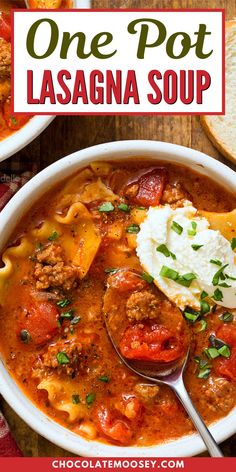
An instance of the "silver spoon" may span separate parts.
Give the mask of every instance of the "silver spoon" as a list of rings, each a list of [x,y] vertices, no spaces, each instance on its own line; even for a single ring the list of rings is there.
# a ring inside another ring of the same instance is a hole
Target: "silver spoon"
[[[124,364],[133,372],[146,380],[155,384],[168,386],[173,390],[184,407],[204,442],[209,453],[213,457],[224,457],[221,451],[209,430],[206,426],[201,416],[194,406],[185,387],[183,379],[183,374],[188,358],[189,348],[184,358],[178,363],[168,363],[168,367],[162,363],[162,364],[156,362],[148,361],[127,360],[121,353],[116,343],[113,338],[106,315],[105,318],[105,322],[107,331],[112,344],[118,355]]]

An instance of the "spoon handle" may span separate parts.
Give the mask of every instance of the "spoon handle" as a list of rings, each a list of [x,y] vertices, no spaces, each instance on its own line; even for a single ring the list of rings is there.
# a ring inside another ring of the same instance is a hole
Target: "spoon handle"
[[[189,415],[192,421],[200,435],[205,444],[210,456],[215,457],[224,457],[221,451],[212,435],[209,430],[206,426],[201,416],[196,409],[193,404],[184,385],[183,379],[181,378],[176,383],[171,385],[182,404],[185,409]]]

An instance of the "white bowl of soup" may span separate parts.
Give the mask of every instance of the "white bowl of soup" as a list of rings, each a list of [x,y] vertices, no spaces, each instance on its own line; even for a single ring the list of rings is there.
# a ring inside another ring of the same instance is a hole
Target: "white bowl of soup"
[[[76,454],[88,456],[158,457],[163,456],[192,456],[203,451],[205,447],[173,392],[164,387],[145,385],[120,362],[108,339],[104,325],[104,316],[111,315],[119,332],[126,357],[161,360],[168,363],[177,360],[182,354],[184,329],[191,335],[191,352],[185,375],[185,382],[193,401],[219,443],[234,433],[236,416],[235,327],[235,292],[231,290],[235,283],[234,271],[236,186],[234,171],[203,153],[173,144],[151,141],[121,141],[96,146],[79,151],[56,162],[36,176],[19,191],[0,214],[0,246],[2,261],[0,272],[0,391],[12,408],[37,432],[58,445]],[[145,232],[145,226],[154,212],[159,229],[153,232],[155,265],[161,262],[172,271],[178,261],[178,278],[162,276],[161,282],[158,273],[138,256]],[[160,215],[164,210],[172,216],[171,228]],[[157,239],[165,236],[168,225],[171,234],[168,244]],[[210,240],[217,238],[219,252],[207,242],[210,233]],[[193,257],[181,257],[187,247]],[[208,271],[210,275],[208,291],[205,278]],[[176,283],[181,298],[175,296]],[[202,275],[201,265],[206,263],[206,269]],[[195,277],[184,277],[194,272]],[[198,263],[192,268],[196,256]],[[232,297],[226,296],[229,289]]]
[[[25,2],[22,0],[2,0],[0,7],[1,22],[0,25],[0,161],[4,160],[20,150],[27,145],[39,135],[52,121],[55,118],[51,116],[36,116],[32,117],[23,114],[14,116],[11,112],[11,37],[10,10],[13,8],[25,8]],[[74,0],[29,0],[28,5],[32,8],[67,8],[76,7],[78,3]]]

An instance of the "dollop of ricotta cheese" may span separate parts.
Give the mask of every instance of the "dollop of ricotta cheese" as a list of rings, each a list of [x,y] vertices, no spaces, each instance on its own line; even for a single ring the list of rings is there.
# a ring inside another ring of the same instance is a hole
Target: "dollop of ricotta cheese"
[[[144,270],[153,277],[155,283],[162,292],[182,310],[187,306],[199,310],[201,306],[201,297],[206,296],[214,303],[230,308],[236,308],[236,273],[235,254],[229,241],[218,231],[210,229],[210,224],[206,218],[198,215],[197,209],[193,207],[191,202],[186,201],[183,207],[174,209],[169,205],[150,207],[144,221],[140,226],[140,231],[137,236],[137,254]],[[180,282],[187,273],[190,279],[185,286]],[[167,277],[160,274],[166,273]],[[175,281],[170,277],[175,276]]]

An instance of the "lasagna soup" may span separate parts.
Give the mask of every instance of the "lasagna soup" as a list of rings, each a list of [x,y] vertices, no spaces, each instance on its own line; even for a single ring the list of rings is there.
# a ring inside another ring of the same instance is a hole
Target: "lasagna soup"
[[[185,374],[185,383],[193,401],[207,424],[227,415],[235,405],[236,391],[236,270],[235,259],[236,237],[236,197],[206,177],[180,165],[144,159],[129,159],[119,162],[94,162],[54,188],[32,207],[19,224],[3,253],[0,271],[0,350],[8,370],[28,398],[47,415],[71,431],[86,438],[124,446],[134,445],[143,446],[152,445],[193,432],[193,425],[175,395],[169,388],[145,383],[122,364],[108,338],[104,321],[107,316],[118,334],[120,351],[128,359],[150,360],[170,364],[182,358],[190,342],[190,355]]]

